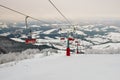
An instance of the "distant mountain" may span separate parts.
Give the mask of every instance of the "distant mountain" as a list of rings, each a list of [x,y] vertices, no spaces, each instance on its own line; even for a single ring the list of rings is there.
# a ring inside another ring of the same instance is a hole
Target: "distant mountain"
[[[79,39],[79,41],[82,47],[86,48],[84,49],[100,48],[102,47],[103,49],[112,48],[119,48],[120,44],[120,30],[119,26],[108,25],[98,24],[88,24],[90,25],[85,25],[79,26],[81,25],[74,26],[76,27],[76,31],[74,33],[70,33],[73,37]],[[5,36],[9,38],[17,38],[22,39],[26,38],[26,37],[31,34],[29,34],[30,28],[32,31],[32,36],[40,41],[39,43],[44,42],[42,43],[46,42],[47,43],[52,42],[54,46],[55,45],[57,44],[61,45],[66,46],[62,44],[66,44],[67,43],[62,43],[58,40],[60,40],[60,37],[67,37],[67,32],[73,31],[73,27],[70,27],[72,28],[62,25],[57,26],[59,27],[55,27],[48,25],[40,25],[42,26],[34,25],[29,25],[30,27],[26,29],[24,26],[24,25],[19,24],[18,26],[17,24],[13,26],[13,27],[9,25],[11,27],[5,28],[1,28],[0,31],[0,35]],[[60,28],[62,29],[60,32]],[[117,44],[117,46],[113,46],[115,45]]]
[[[55,48],[53,46],[51,47],[52,46],[42,45],[38,45],[40,46],[30,44],[26,44],[21,42],[17,42],[13,40],[12,40],[9,38],[4,36],[0,36],[0,53],[4,53],[13,52],[19,52],[23,51],[27,49],[40,49],[40,50],[48,48]]]
[[[8,28],[7,24],[0,22],[0,28]]]

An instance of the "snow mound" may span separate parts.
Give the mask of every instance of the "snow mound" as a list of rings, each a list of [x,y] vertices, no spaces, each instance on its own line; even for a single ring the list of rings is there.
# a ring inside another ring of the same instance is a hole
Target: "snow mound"
[[[80,79],[85,80],[120,80],[120,75],[119,77],[120,71],[120,55],[72,55],[71,57],[67,57],[62,55],[57,55],[55,56],[51,56],[43,58],[31,59],[22,61],[15,65],[10,67],[6,67],[0,68],[0,79],[3,80],[82,80]]]
[[[106,36],[114,42],[120,41],[120,33],[111,32]]]
[[[45,34],[49,34],[57,29],[50,29],[52,30],[48,30],[43,33]]]

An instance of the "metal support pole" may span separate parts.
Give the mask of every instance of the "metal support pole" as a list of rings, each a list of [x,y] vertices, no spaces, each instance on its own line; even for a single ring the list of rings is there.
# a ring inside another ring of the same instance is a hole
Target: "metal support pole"
[[[29,16],[26,16],[25,19],[25,23],[27,29],[28,27],[28,25],[27,20]]]
[[[77,45],[77,49],[76,53],[79,54],[78,47],[78,43]]]
[[[25,19],[26,30],[28,27],[28,23],[27,18],[28,20],[29,16],[26,16]],[[32,39],[32,30],[30,28],[30,32],[28,33],[30,33],[30,37],[28,38]]]
[[[70,56],[70,52],[69,41],[69,31],[68,33],[67,44],[66,55],[66,56]]]
[[[66,56],[70,56],[70,51],[69,42],[69,38],[67,38],[67,47],[66,52]]]

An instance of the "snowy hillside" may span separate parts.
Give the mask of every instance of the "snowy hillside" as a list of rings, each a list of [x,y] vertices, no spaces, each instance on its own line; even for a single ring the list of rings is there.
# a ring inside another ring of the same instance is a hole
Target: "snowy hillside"
[[[81,80],[79,79],[86,80],[120,80],[120,68],[119,70],[120,64],[120,38],[119,33],[120,35],[120,31],[119,27],[115,26],[108,26],[100,24],[96,24],[92,25],[87,25],[81,26],[79,25],[74,33],[71,33],[73,30],[73,28],[63,28],[60,32],[58,27],[53,27],[49,26],[39,27],[35,25],[34,25],[30,28],[34,31],[33,32],[32,38],[36,38],[36,43],[32,45],[42,48],[42,49],[38,50],[28,49],[24,51],[17,53],[1,54],[0,57],[0,80],[52,80]],[[29,28],[28,30],[23,28],[13,27],[15,28],[6,28],[0,29],[0,34],[6,36],[10,38],[8,41],[12,40],[13,41],[21,42],[25,43],[25,39],[29,33]],[[73,37],[75,39],[74,41],[70,41],[71,56],[69,57],[66,56],[67,36],[67,32],[69,31],[70,32],[71,36],[69,37]],[[81,53],[86,53],[84,54],[76,54],[76,50],[77,46],[76,41],[79,43],[78,50]],[[50,49],[44,49],[47,47],[43,47],[43,45],[51,47],[50,48]],[[4,42],[6,41],[4,40],[0,39]],[[66,38],[62,40],[61,39],[61,38]],[[10,44],[12,46],[13,44],[14,43]],[[5,63],[8,62],[10,63]]]
[[[86,51],[88,49],[109,49],[113,48],[114,49],[114,45],[118,50],[120,47],[119,48],[120,38],[120,31],[119,26],[114,26],[99,24],[91,24],[87,25],[78,25],[74,27],[76,27],[76,31],[74,33],[70,33],[73,37],[74,39],[79,41],[80,45],[80,49]],[[59,49],[66,49],[66,42],[67,32],[74,32],[73,27],[69,27],[61,25],[58,27],[54,27],[49,25],[45,26],[34,25],[30,25],[32,30],[32,37],[37,39],[37,43],[36,41],[35,45],[45,45],[54,46]],[[14,25],[14,27],[6,28],[1,28],[0,33],[0,35],[9,37],[10,38],[13,40],[20,42],[25,42],[24,40],[26,39],[29,34],[29,29],[26,29],[21,26],[17,27],[17,25]],[[72,43],[71,41],[70,47],[75,51],[76,45],[74,40]],[[61,37],[65,38],[65,40],[60,40]],[[60,28],[62,29],[61,31],[59,30]],[[118,45],[116,46],[115,46],[116,44]]]
[[[82,80],[80,79],[85,80],[120,80],[120,75],[119,77],[120,71],[120,55],[93,55],[89,54],[79,55],[72,55],[71,57],[67,57],[63,54],[58,54],[60,55],[54,55],[42,58],[40,58],[38,54],[35,58],[21,61],[16,64],[11,63],[2,65],[0,65],[0,80]]]

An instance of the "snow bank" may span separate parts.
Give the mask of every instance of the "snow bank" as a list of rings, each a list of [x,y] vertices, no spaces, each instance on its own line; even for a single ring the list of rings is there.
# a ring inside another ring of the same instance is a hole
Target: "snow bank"
[[[98,37],[91,38],[89,37],[87,38],[86,39],[91,41],[96,44],[104,43],[109,41],[109,40]]]
[[[62,56],[64,55],[53,56],[45,57],[47,58],[31,59],[22,61],[15,65],[8,67],[4,67],[0,68],[0,79],[3,80],[120,80],[120,55],[92,55],[88,54],[86,55],[71,55],[70,57]]]
[[[58,53],[58,51],[54,49],[50,49],[52,48],[48,49],[44,49],[40,51],[38,50],[40,49],[28,49],[20,53],[21,52],[15,53],[1,54],[0,55],[0,64],[1,64],[13,61],[18,61],[26,59],[28,59],[32,58],[36,56],[36,54],[42,54],[38,56],[41,57],[43,57],[52,55]]]
[[[106,36],[114,42],[120,41],[120,33],[111,32]]]
[[[49,34],[56,30],[57,29],[50,29],[52,30],[48,30],[43,33],[45,34]]]
[[[19,38],[10,38],[13,40],[19,42],[25,42],[25,41]]]
[[[119,49],[120,47],[120,43],[105,43],[107,44],[96,45],[92,46],[92,49],[113,49],[111,50],[115,49]]]
[[[41,52],[37,49],[28,49],[24,51],[20,53],[21,52],[16,53],[12,53],[4,54],[0,54],[0,64],[1,64],[13,61],[17,61],[25,59],[28,59],[34,57],[34,54],[40,53]]]
[[[0,36],[7,36],[11,33],[9,32],[5,33],[0,34]]]
[[[85,52],[85,54],[120,54],[120,48],[116,49],[112,48],[107,48],[109,49],[87,49]]]

